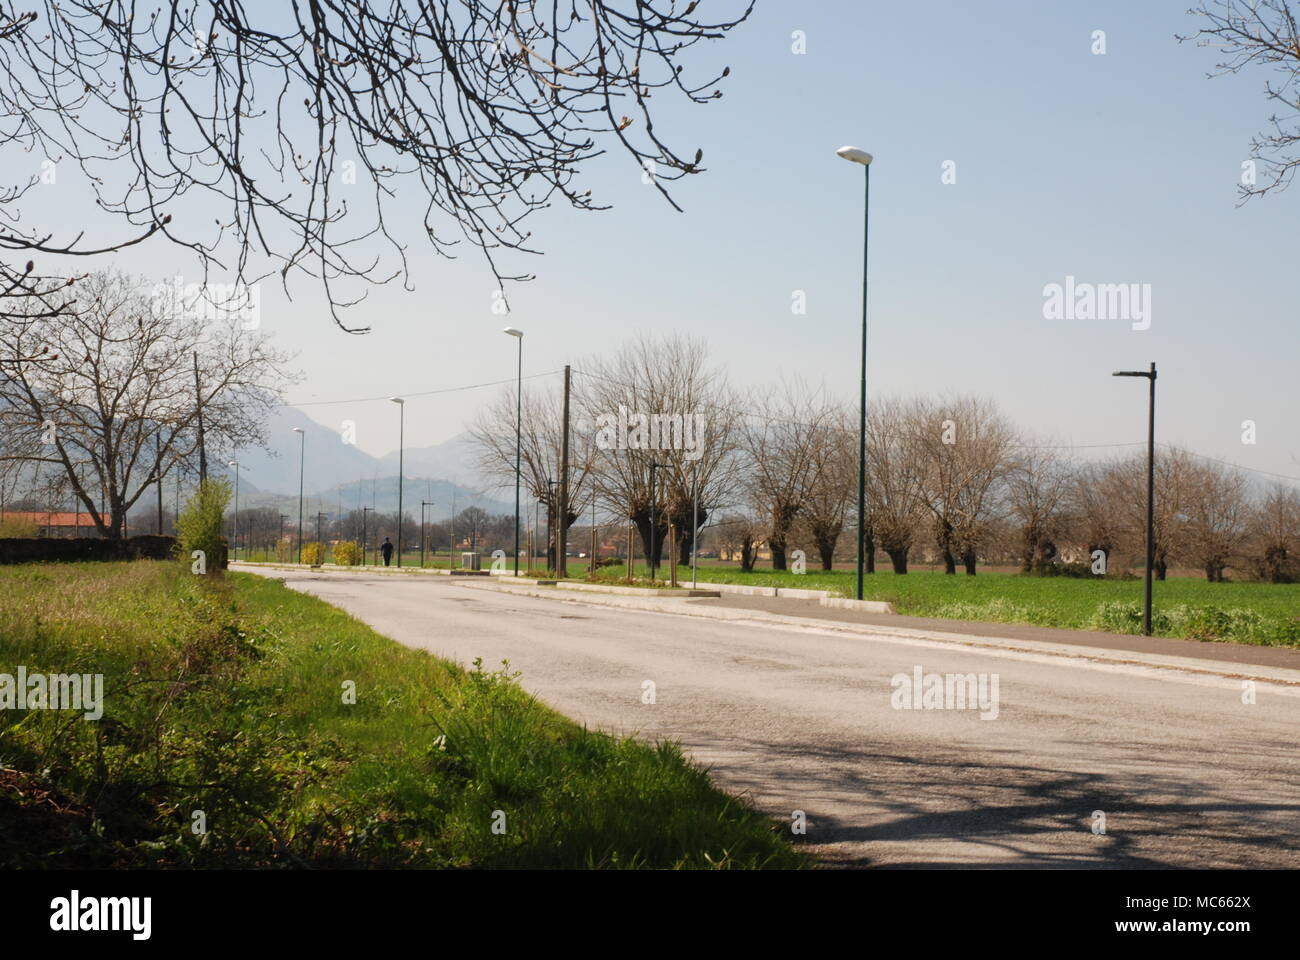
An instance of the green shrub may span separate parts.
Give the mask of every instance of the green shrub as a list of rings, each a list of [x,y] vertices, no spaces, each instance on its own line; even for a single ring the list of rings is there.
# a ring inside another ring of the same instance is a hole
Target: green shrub
[[[334,545],[333,552],[333,560],[336,565],[347,566],[357,565],[361,562],[362,554],[361,546],[357,542],[347,541],[341,541]]]
[[[318,542],[311,542],[302,544],[301,563],[311,565],[318,565],[323,562],[325,554],[325,549],[323,544]]]
[[[194,551],[202,551],[205,556],[205,565],[207,574],[214,576],[220,574],[220,559],[223,555],[224,541],[222,534],[224,514],[231,497],[231,486],[225,478],[205,480],[182,509],[177,520],[178,537],[177,550],[184,563],[190,563]]]

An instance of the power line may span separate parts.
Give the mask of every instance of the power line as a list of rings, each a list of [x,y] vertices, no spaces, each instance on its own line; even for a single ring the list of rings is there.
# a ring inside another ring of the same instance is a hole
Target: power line
[[[440,389],[414,392],[390,393],[379,396],[346,399],[293,402],[287,402],[283,405],[295,407],[352,403],[360,403],[387,400],[394,396],[405,398],[421,397],[516,383],[517,377],[500,380]],[[530,380],[560,374],[562,370],[554,370],[525,376],[522,380]]]
[[[1012,443],[1011,446],[1021,449],[1032,449],[1036,450],[1055,449],[1073,450],[1086,449],[1100,449],[1145,446],[1146,440],[1136,441],[1078,444],[1054,444]],[[1202,454],[1164,442],[1157,442],[1157,445],[1169,450],[1181,450],[1195,457],[1261,475],[1300,483],[1300,477],[1280,474],[1239,464]],[[779,418],[764,417],[751,413],[740,413],[741,418],[750,420],[759,419],[807,429],[815,428],[819,425],[804,422]],[[637,386],[606,376],[575,368],[574,373],[595,378],[635,391]],[[891,439],[904,439],[907,437],[896,435]]]

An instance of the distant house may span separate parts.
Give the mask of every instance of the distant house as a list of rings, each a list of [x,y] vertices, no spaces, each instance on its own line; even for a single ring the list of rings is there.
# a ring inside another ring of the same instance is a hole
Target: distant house
[[[0,515],[0,520],[18,520],[30,522],[38,528],[38,535],[59,538],[99,537],[99,533],[89,513],[82,512],[32,511],[18,511],[8,510]],[[105,513],[101,515],[106,524],[112,524],[111,515]]]

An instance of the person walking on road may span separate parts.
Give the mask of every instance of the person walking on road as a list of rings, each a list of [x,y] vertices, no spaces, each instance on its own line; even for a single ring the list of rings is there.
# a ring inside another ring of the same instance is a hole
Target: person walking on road
[[[385,537],[383,544],[381,545],[381,549],[384,565],[389,567],[394,548],[389,537]]]

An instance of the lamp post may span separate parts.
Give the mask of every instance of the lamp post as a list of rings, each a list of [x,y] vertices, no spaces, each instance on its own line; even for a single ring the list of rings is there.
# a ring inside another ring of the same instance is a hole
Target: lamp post
[[[369,512],[374,512],[375,508],[371,507],[363,506],[363,529],[362,533],[363,551],[363,566],[366,566],[366,558],[368,550],[367,521]]]
[[[693,503],[692,548],[692,587],[697,587],[697,572],[699,525],[698,521],[699,501],[699,461],[697,460],[694,467],[692,498]]]
[[[665,469],[672,465],[662,464],[652,461],[650,465],[650,530],[648,555],[649,579],[653,584],[657,567],[656,542],[657,537],[656,516],[656,498],[655,473],[657,469]]]
[[[505,327],[502,332],[517,339],[518,343],[517,378],[516,458],[515,470],[516,476],[515,505],[514,562],[514,575],[519,576],[519,539],[520,517],[521,439],[522,401],[521,389],[522,383],[522,347],[523,331],[512,327]]]
[[[237,460],[228,461],[228,466],[234,467],[236,475],[234,493],[234,507],[233,524],[234,528],[233,533],[234,559],[238,562],[238,503],[239,481],[239,470],[240,466]]]
[[[301,564],[303,514],[303,466],[305,458],[305,431],[301,428],[295,426],[292,430],[300,435],[300,481],[297,535],[297,563]]]
[[[420,567],[424,568],[425,562],[426,526],[425,513],[426,507],[435,505],[435,501],[431,500],[421,500],[421,550]]]
[[[404,399],[399,397],[391,397],[390,401],[396,403],[399,407],[399,462],[398,485],[397,536],[396,552],[397,556],[397,567],[401,569],[402,561],[403,490],[404,456]]]
[[[1152,583],[1154,559],[1154,411],[1157,374],[1155,362],[1151,362],[1147,371],[1117,371],[1111,375],[1118,377],[1141,377],[1149,379],[1148,446],[1146,523],[1146,562],[1144,592],[1144,610],[1143,631],[1146,636],[1152,635]]]
[[[863,600],[865,521],[865,452],[867,396],[867,303],[868,281],[867,265],[869,194],[869,173],[872,155],[858,148],[846,146],[836,151],[837,155],[848,161],[861,164],[864,168],[863,274],[860,398],[859,459],[858,482],[858,521],[856,558],[856,599]]]

